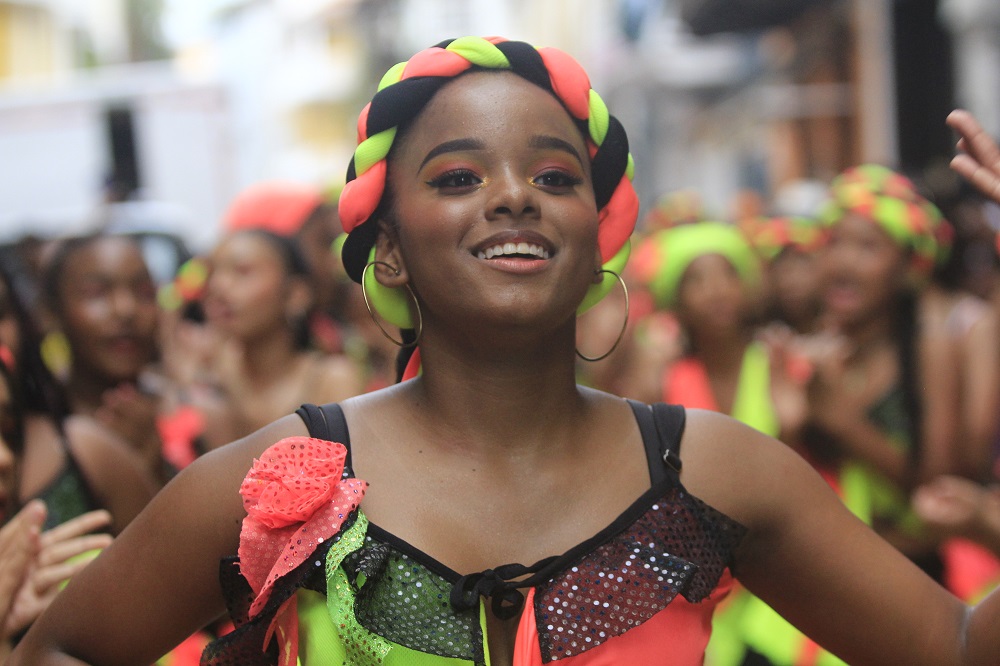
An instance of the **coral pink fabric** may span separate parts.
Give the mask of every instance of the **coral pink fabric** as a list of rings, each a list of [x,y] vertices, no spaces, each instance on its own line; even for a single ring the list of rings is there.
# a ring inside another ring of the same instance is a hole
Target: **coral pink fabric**
[[[670,404],[679,404],[689,408],[704,409],[719,412],[718,404],[712,392],[706,369],[701,361],[693,358],[682,358],[675,362],[665,374],[663,390],[664,394],[664,401]]]
[[[242,192],[234,199],[224,217],[224,228],[227,233],[250,229],[259,229],[269,231],[282,236],[291,236],[297,233],[307,219],[324,200],[322,194],[318,189],[294,183],[276,181],[257,184]]]
[[[289,437],[281,440],[267,449],[255,462],[239,488],[247,514],[243,521],[238,552],[241,570],[255,595],[250,611],[251,618],[263,609],[277,580],[303,563],[322,542],[337,533],[347,516],[359,506],[368,483],[355,478],[342,479],[347,452],[343,444],[307,437]],[[280,610],[268,630],[267,641],[276,630],[283,645],[292,647],[281,654],[280,664],[295,664],[297,656],[297,615],[294,595]]]
[[[711,635],[712,616],[716,607],[729,593],[735,581],[728,568],[720,580],[719,584],[709,597],[698,603],[691,603],[679,595],[664,609],[645,622],[591,650],[557,661],[564,666],[617,666],[623,664],[640,664],[663,663],[665,651],[670,653],[670,663],[683,664],[703,664],[705,648]],[[542,666],[533,602],[534,592],[532,588],[526,597],[525,608],[519,623],[515,645],[514,666]]]

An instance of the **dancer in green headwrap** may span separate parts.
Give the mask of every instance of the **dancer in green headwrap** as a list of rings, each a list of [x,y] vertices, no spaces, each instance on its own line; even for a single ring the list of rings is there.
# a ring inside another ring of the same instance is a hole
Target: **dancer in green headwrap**
[[[948,471],[950,438],[937,434],[944,425],[927,421],[929,377],[925,376],[928,344],[919,331],[919,290],[925,285],[940,255],[943,220],[937,208],[904,176],[880,165],[863,165],[843,171],[831,184],[831,197],[821,214],[830,231],[830,242],[821,262],[825,313],[844,342],[836,354],[817,363],[810,399],[811,433],[806,443],[836,457],[841,463],[840,477],[848,506],[938,580],[943,573],[935,544],[927,540],[908,508],[907,494],[916,484]]]

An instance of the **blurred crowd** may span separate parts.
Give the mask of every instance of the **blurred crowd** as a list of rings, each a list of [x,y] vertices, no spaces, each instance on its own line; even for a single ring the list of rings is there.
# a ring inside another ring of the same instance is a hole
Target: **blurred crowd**
[[[650,204],[632,244],[632,255],[611,295],[580,318],[578,328],[579,382],[646,403],[662,401],[723,412],[785,442],[808,459],[853,512],[954,593],[971,602],[1000,582],[1000,493],[997,489],[1000,412],[1000,259],[996,232],[1000,209],[950,172],[907,176],[871,163],[846,170],[828,183],[811,183],[810,196],[769,201],[754,193],[741,193],[724,212],[706,210],[697,191],[670,192]],[[230,204],[213,250],[179,264],[173,280],[154,280],[144,236],[98,229],[85,236],[19,243],[9,247],[0,270],[0,614],[8,647],[44,609],[63,584],[135,517],[163,484],[198,456],[249,434],[304,404],[333,402],[396,382],[401,371],[390,324],[373,319],[360,289],[345,276],[340,261],[336,194],[298,184],[266,181],[243,192]],[[708,663],[720,665],[838,663],[744,590],[735,592],[717,617]],[[190,639],[161,663],[194,663],[209,634],[227,630],[220,625]]]

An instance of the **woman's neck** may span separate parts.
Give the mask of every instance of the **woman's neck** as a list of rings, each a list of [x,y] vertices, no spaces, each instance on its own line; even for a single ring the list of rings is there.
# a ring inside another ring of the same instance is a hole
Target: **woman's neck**
[[[752,338],[750,331],[742,328],[722,331],[692,333],[691,338],[693,352],[702,362],[710,374],[721,373],[727,374],[731,371],[737,371],[741,367],[745,351]]]
[[[103,396],[105,392],[125,383],[138,383],[138,377],[130,379],[116,380],[88,369],[73,367],[70,372],[66,385],[67,396],[71,413],[93,416],[102,405]]]
[[[548,345],[536,344],[505,351],[491,350],[474,354],[467,349],[445,344],[426,344],[421,351],[423,366],[422,376],[412,385],[421,416],[436,424],[446,424],[453,437],[465,437],[471,446],[482,446],[484,450],[499,451],[525,450],[546,447],[551,450],[559,439],[580,422],[587,401],[576,383],[575,355],[564,341]]]
[[[893,324],[891,316],[878,316],[843,328],[842,332],[852,344],[857,354],[863,356],[873,349],[878,348],[893,340]]]
[[[264,337],[235,342],[233,348],[235,352],[239,370],[242,377],[247,380],[266,383],[273,379],[284,375],[293,369],[292,361],[301,353],[294,345],[289,334],[282,332]]]

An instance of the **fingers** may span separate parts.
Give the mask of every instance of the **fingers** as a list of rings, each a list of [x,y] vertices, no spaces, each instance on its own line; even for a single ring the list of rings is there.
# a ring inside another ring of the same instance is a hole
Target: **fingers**
[[[917,489],[913,494],[911,502],[915,511],[922,520],[931,525],[961,532],[971,529],[973,521],[977,519],[983,492],[981,488],[971,481],[955,477],[940,477]]]
[[[104,510],[97,510],[82,515],[72,519],[46,532],[41,535],[41,547],[45,549],[55,543],[80,536],[111,525],[111,514]]]
[[[68,580],[88,565],[100,554],[100,550],[110,544],[110,537],[108,537],[107,542],[100,545],[77,552],[70,558],[53,565],[42,567],[35,572],[32,578],[35,589],[39,594],[43,594],[54,586]],[[97,544],[101,542],[95,541],[91,543]]]
[[[953,169],[982,192],[994,200],[1000,203],[1000,148],[992,137],[988,134],[971,114],[963,110],[954,110],[946,119],[947,124],[959,133],[958,149],[963,153],[953,158],[951,165]]]
[[[105,534],[90,534],[54,543],[41,551],[38,558],[39,567],[48,567],[59,564],[89,551],[99,551],[108,546],[112,541],[112,536]]]

